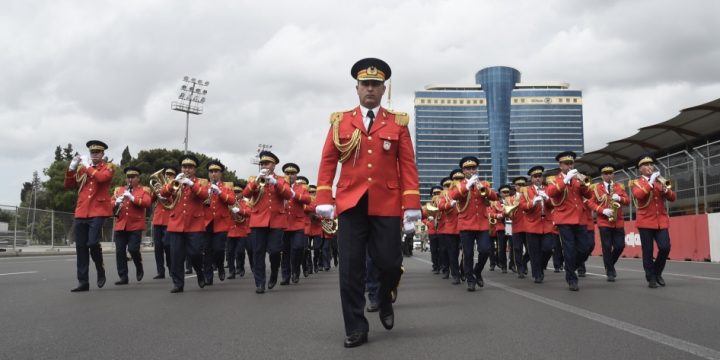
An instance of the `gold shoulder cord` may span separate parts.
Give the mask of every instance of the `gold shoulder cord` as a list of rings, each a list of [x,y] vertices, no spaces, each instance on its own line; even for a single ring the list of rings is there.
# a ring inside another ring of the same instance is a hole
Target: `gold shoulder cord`
[[[263,187],[259,187],[259,190],[257,196],[251,196],[247,203],[250,208],[254,208],[254,207],[260,199],[264,192],[264,185]],[[257,176],[251,176],[247,179],[248,184],[255,181],[256,177]]]
[[[349,141],[345,143],[340,143],[339,126],[343,116],[343,112],[336,112],[331,115],[330,120],[333,127],[333,140],[334,144],[340,153],[339,163],[344,163],[355,151],[355,156],[357,157],[359,153],[359,146],[361,138],[361,133],[359,129],[355,129]]]
[[[457,204],[456,203],[456,207],[459,213],[460,213],[464,212],[467,208],[469,204],[470,198],[470,192],[469,190],[467,194],[465,197],[465,203],[461,210],[460,206]],[[462,182],[458,181],[454,183],[458,189],[459,190],[461,190],[460,185],[460,183]]]
[[[653,188],[649,193],[647,201],[642,206],[638,204],[637,200],[633,195],[633,204],[635,205],[636,209],[643,209],[649,206],[652,200],[653,196]],[[633,186],[639,186],[637,182],[637,180],[630,180],[629,187],[632,189]]]

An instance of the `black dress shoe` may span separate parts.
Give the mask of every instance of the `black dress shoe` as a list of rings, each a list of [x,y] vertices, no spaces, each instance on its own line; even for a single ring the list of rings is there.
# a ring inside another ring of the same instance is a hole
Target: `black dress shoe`
[[[227,276],[227,279],[235,279],[236,277],[235,272],[230,272],[230,275]]]
[[[448,279],[449,277],[449,273],[444,273],[442,277],[442,279]]]
[[[290,280],[286,278],[287,279],[283,279],[279,284],[282,286],[287,285],[289,285],[290,281]]]
[[[220,269],[218,272],[218,277],[220,281],[224,281],[226,277],[226,273],[225,273],[224,269]]]
[[[197,279],[198,285],[200,288],[204,288],[207,284],[203,275],[202,274],[198,274]]]
[[[329,272],[330,271],[330,267],[326,267],[324,270],[325,272]]]
[[[554,273],[560,273],[561,270],[559,268],[555,268],[554,271]]]
[[[389,330],[393,328],[394,324],[394,313],[392,305],[388,305],[379,310],[379,316],[381,323],[385,329]]]
[[[474,292],[476,289],[476,287],[474,283],[470,282],[468,282],[467,285],[467,291],[472,292]]]
[[[299,281],[299,274],[295,274],[291,276],[291,281],[293,284],[297,284]]]
[[[137,282],[142,281],[142,280],[144,276],[144,272],[143,270],[139,270],[136,275],[136,280],[139,281]]]
[[[584,270],[578,269],[577,274],[578,277],[586,277],[586,270]]]
[[[481,274],[478,274],[476,278],[476,283],[478,287],[484,287],[484,282],[483,278]]]
[[[612,273],[608,273],[610,274],[607,274],[607,281],[610,282],[615,282],[615,277]]]
[[[240,277],[244,277],[245,273],[245,270],[243,269],[241,270],[240,270],[238,274]]]
[[[572,291],[579,291],[579,288],[577,283],[570,283],[569,286],[569,290]]]
[[[162,275],[159,274],[154,277],[152,278],[155,279],[165,279],[165,275],[164,274]]]
[[[379,309],[379,304],[376,302],[372,301],[371,300],[366,309],[367,312],[377,312]]]
[[[97,284],[98,288],[102,288],[104,286],[106,282],[106,278],[105,271],[103,270],[99,272],[98,271],[98,275]]]
[[[184,291],[183,288],[179,287],[173,287],[170,292],[171,293],[182,293]]]
[[[185,272],[185,274],[192,274],[193,272],[191,269],[187,269]]]
[[[656,281],[658,285],[664,287],[666,284],[664,280],[661,275],[659,275],[656,277]]]
[[[523,279],[525,278],[525,274],[523,272],[519,272],[521,273],[518,273],[518,277],[519,279]]]
[[[508,272],[507,269],[508,268],[502,268],[501,270],[501,274],[502,273],[504,274]]]
[[[391,302],[394,303],[397,301],[398,293],[397,288],[390,291],[391,298]]]
[[[538,277],[534,279],[534,283],[539,284],[543,282],[544,281],[540,278]]]
[[[268,282],[267,289],[272,289],[276,286],[277,282],[276,278],[275,280],[272,279]]]
[[[344,340],[344,347],[349,348],[360,346],[368,341],[367,332],[354,332]]]
[[[127,278],[123,278],[119,280],[114,283],[116,285],[127,285],[129,282]]]
[[[658,284],[656,280],[650,280],[648,283],[648,287],[653,289],[658,287]]]
[[[70,290],[72,292],[84,292],[89,291],[89,285],[87,284],[81,284],[77,286],[77,287]]]
[[[265,293],[265,288],[262,286],[258,287],[257,287],[255,291],[257,295],[258,294],[261,294]]]
[[[493,265],[490,266],[490,271],[495,271],[495,266]]]
[[[454,278],[452,282],[453,285],[457,285],[461,283],[461,282],[460,278]]]

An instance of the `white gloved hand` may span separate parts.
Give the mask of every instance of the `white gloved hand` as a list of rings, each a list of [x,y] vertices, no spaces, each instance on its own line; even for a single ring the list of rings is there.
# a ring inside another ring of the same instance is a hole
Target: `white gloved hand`
[[[125,197],[121,196],[116,198],[115,203],[117,205],[121,204],[123,202],[124,198]]]
[[[268,183],[271,185],[276,185],[278,181],[277,182],[277,178],[273,175],[269,175],[267,178]]]
[[[324,204],[322,205],[317,205],[316,210],[316,214],[322,218],[330,219],[334,218],[334,206],[330,204]]]
[[[650,175],[649,183],[652,185],[650,186],[654,185],[654,184],[659,176],[660,176],[660,173],[659,172],[655,172]]]
[[[75,171],[81,161],[81,159],[80,155],[75,155],[77,156],[73,157],[70,163],[69,168],[70,171]]]
[[[613,211],[611,209],[607,208],[602,211],[603,215],[605,215],[607,217],[611,217],[613,215]]]
[[[291,198],[295,198],[296,193],[295,192],[291,187],[290,190],[292,195]]]
[[[476,184],[479,180],[479,178],[477,174],[476,174],[471,177],[471,178],[467,180],[466,185],[466,189],[469,191],[472,186]]]
[[[215,184],[211,184],[210,188],[213,193],[218,194],[221,192],[220,188]]]
[[[158,199],[161,200],[167,200],[167,198],[161,195],[158,195]]]
[[[182,173],[178,174],[175,178],[175,180],[180,180],[185,177],[184,173]]]
[[[414,232],[415,228],[415,226],[414,222],[403,221],[403,231],[406,235],[407,234]]]
[[[613,194],[612,196],[612,200],[618,202],[620,202],[621,201],[621,197],[617,194]]]
[[[452,207],[456,206],[457,202],[456,200],[451,200],[450,205]]]
[[[123,193],[123,197],[129,199],[132,203],[135,199],[134,196],[130,193],[131,192],[127,190]]]
[[[192,187],[194,184],[194,182],[189,178],[186,177],[181,180],[182,184],[189,186],[187,187]]]
[[[533,199],[533,203],[534,205],[539,203],[543,201],[543,197],[539,195],[536,195]]]
[[[422,217],[422,213],[420,209],[406,209],[404,212],[404,221],[407,222],[414,222],[421,219]]]
[[[430,221],[433,221],[434,219],[434,217],[433,216],[429,216],[426,218]]]
[[[576,177],[579,172],[575,169],[571,169],[566,175],[564,179],[564,183],[566,184],[570,184],[570,183],[574,177]]]
[[[240,212],[240,208],[235,206],[236,207],[232,207],[231,210],[232,212],[236,214]]]
[[[544,190],[540,190],[537,194],[543,198],[543,200],[547,201],[549,198],[549,197]]]

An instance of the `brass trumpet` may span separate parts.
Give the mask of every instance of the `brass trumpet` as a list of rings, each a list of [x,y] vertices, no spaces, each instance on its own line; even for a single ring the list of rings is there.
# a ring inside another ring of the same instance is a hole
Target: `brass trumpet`
[[[158,196],[160,196],[160,191],[168,182],[163,173],[165,169],[161,169],[150,175],[149,185],[153,192]],[[170,210],[174,208],[178,202],[180,197],[179,194],[181,186],[179,182],[173,181],[173,189],[175,193],[173,201],[169,203],[166,201],[161,201],[161,205],[166,209]]]
[[[580,173],[577,173],[576,178],[579,180],[586,186],[590,186],[592,181],[592,180],[590,177]]]
[[[181,190],[182,186],[181,180],[182,180],[187,177],[186,176],[184,173],[181,173],[177,178],[172,181],[172,187],[175,192]]]
[[[671,189],[672,187],[672,182],[669,180],[661,176],[659,176],[655,179],[658,181],[663,184],[666,188]]]

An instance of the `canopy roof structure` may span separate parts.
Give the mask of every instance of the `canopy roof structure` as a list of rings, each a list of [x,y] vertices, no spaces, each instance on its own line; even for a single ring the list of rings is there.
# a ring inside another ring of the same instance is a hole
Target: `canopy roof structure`
[[[657,157],[690,148],[720,138],[720,98],[707,103],[681,110],[678,115],[664,122],[641,128],[637,134],[627,138],[610,142],[602,149],[586,153],[580,158],[576,160],[576,168],[592,176],[599,175],[598,167],[607,162],[623,168],[630,168],[635,166],[635,161],[640,155],[648,153]]]

